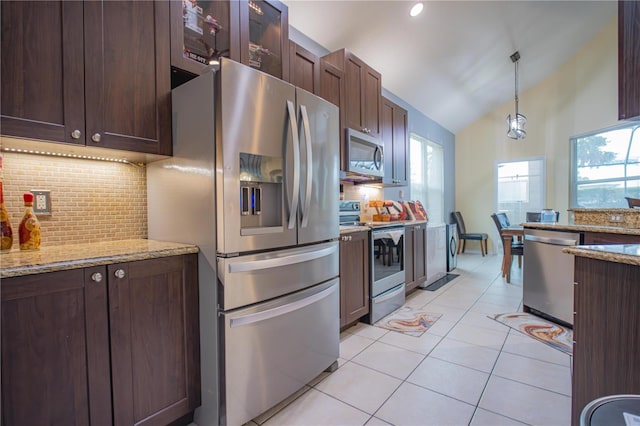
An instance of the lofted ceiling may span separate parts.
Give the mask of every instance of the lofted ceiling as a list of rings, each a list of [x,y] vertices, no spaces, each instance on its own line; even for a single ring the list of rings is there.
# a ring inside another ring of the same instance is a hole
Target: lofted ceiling
[[[289,8],[289,24],[330,51],[347,48],[382,74],[382,83],[385,88],[449,130],[455,133],[514,97],[514,66],[509,56],[518,49],[521,55],[519,63],[519,92],[526,90],[550,75],[617,14],[617,1],[424,1],[424,10],[418,17],[412,18],[408,14],[415,1],[373,1],[283,0]],[[520,109],[526,116],[526,102],[520,101]]]

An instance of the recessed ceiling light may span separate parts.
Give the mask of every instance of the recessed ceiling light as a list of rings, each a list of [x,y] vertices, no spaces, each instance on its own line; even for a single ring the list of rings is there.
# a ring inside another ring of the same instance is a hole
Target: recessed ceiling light
[[[419,2],[420,3],[416,3],[411,9],[410,12],[410,16],[414,17],[418,15],[422,12],[423,8],[423,3]]]

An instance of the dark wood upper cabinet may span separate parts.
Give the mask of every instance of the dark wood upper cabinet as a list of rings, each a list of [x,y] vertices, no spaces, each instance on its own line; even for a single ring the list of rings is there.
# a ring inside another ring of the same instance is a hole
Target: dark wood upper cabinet
[[[1,131],[3,135],[164,155],[171,155],[171,116],[170,93],[169,5],[165,2],[113,1],[98,2],[58,1],[3,1],[1,5],[2,27],[2,56],[0,68],[2,79]]]
[[[2,425],[15,425],[165,425],[190,416],[200,403],[199,316],[198,302],[197,254],[170,257],[2,279]]]
[[[315,94],[320,94],[320,61],[319,57],[301,46],[290,40],[289,42],[290,54],[290,63],[289,82],[294,85]]]
[[[240,61],[240,41],[238,28],[241,2],[235,1],[200,1],[196,4],[179,0],[170,0],[171,25],[171,65],[177,68],[195,75],[199,75],[211,61],[220,57],[225,57]]]
[[[240,62],[287,81],[289,80],[289,36],[288,9],[286,5],[277,0],[240,0]]]
[[[208,66],[210,61],[222,57],[226,57],[287,81],[289,77],[288,9],[286,5],[277,0],[206,0],[195,3],[171,0],[171,66],[197,76]]]
[[[618,37],[618,73],[619,95],[619,119],[630,119],[640,117],[640,2],[628,0],[626,1],[619,1],[618,10],[618,24],[619,28]]]
[[[320,89],[319,96],[339,107],[340,135],[340,170],[346,170],[345,133],[345,109],[344,109],[346,93],[345,75],[343,70],[332,64],[323,58],[320,58]]]
[[[85,126],[83,22],[83,3],[75,1],[1,1],[0,5],[1,27],[1,45],[2,53],[0,63],[1,86],[0,131],[5,135],[70,143],[85,144],[84,136],[74,140],[72,136],[76,130],[84,135]]]
[[[345,109],[345,119],[343,128],[352,128],[376,136],[380,136],[381,130],[381,96],[382,90],[380,74],[352,53],[345,48],[322,57],[345,72],[345,85],[346,89],[344,104],[340,107]]]
[[[341,235],[340,248],[340,326],[343,327],[352,323],[358,320],[369,313],[370,302],[369,299],[369,282],[370,276],[369,255],[370,247],[368,230]]]
[[[408,142],[408,114],[406,110],[383,96],[382,101],[381,128],[381,137],[384,142],[384,169],[385,175],[382,181],[383,184],[389,186],[404,186],[408,185],[408,169],[407,164]]]

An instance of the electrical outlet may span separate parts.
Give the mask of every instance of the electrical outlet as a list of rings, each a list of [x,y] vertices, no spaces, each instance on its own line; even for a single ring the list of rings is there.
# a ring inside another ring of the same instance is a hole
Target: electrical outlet
[[[33,210],[36,215],[52,215],[51,204],[50,190],[32,190],[30,191],[34,196],[34,203]]]
[[[612,222],[624,222],[624,215],[621,215],[611,214],[609,218],[609,221]]]

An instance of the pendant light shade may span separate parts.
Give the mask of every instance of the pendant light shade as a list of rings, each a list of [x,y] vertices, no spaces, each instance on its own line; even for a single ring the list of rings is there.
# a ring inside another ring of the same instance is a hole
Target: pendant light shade
[[[520,58],[520,53],[517,51],[509,57],[515,65],[515,115],[508,115],[507,120],[508,127],[507,136],[513,140],[524,139],[526,136],[526,132],[524,128],[527,122],[527,118],[518,112],[518,61]]]

